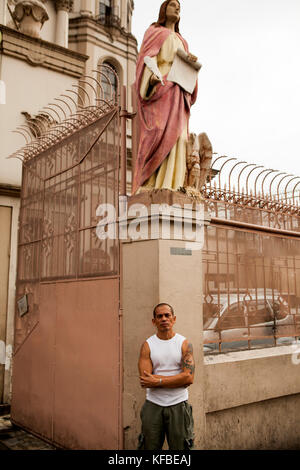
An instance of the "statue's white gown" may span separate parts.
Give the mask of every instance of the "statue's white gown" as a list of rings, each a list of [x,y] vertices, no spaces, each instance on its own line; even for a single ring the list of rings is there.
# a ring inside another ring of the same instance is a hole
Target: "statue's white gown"
[[[186,169],[186,152],[188,128],[188,122],[186,125],[182,133],[174,146],[159,168],[144,184],[141,188],[148,189],[154,188],[157,189],[166,189],[177,190],[184,185]],[[171,33],[163,44],[158,55],[154,58],[157,62],[157,64],[162,76],[166,75],[170,70],[177,50],[180,49],[184,50],[183,43],[175,33]],[[155,92],[155,88],[148,95],[150,76],[151,78],[152,72],[146,67],[145,67],[141,84],[140,91],[141,97],[146,100],[150,98]]]

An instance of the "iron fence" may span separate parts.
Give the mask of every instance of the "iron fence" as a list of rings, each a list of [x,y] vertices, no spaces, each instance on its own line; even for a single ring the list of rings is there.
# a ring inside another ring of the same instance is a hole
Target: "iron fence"
[[[203,254],[203,309],[204,349],[207,354],[290,344],[300,336],[300,213],[297,199],[295,197],[295,190],[298,185],[294,182],[297,178],[290,175],[284,191],[279,191],[283,173],[270,170],[261,170],[261,166],[240,162],[236,163],[236,159],[227,159],[225,163],[233,162],[230,172],[227,172],[224,185],[222,182],[224,163],[219,171],[217,181],[209,181],[202,192],[206,209],[211,216],[211,224],[205,228],[205,234]],[[242,171],[247,169],[244,188],[240,187],[241,172],[236,175],[236,186],[232,186],[232,170],[244,163]],[[250,187],[249,173],[254,170],[260,170]],[[275,191],[271,191],[277,176],[282,176]],[[261,183],[258,190],[258,179],[263,173],[267,173]],[[288,194],[288,187],[293,181],[294,187]],[[268,175],[272,178],[267,182]]]
[[[22,190],[20,215],[18,277],[19,284],[62,279],[76,279],[82,277],[94,277],[108,275],[119,275],[119,252],[116,240],[99,240],[96,234],[96,227],[99,220],[96,216],[96,210],[99,204],[108,203],[118,207],[119,181],[120,132],[119,113],[119,91],[118,76],[112,84],[110,76],[115,73],[108,65],[104,64],[96,72],[110,87],[110,98],[105,100],[105,92],[97,78],[83,76],[73,90],[57,99],[61,104],[53,103],[44,107],[43,113],[34,120],[40,123],[39,137],[29,139],[31,126],[25,125],[15,131],[24,135],[26,146],[11,156],[21,159],[23,164]],[[48,113],[47,128],[43,119],[44,113]],[[76,94],[77,103],[70,94]],[[72,110],[70,100],[76,108]],[[93,96],[89,95],[90,88]]]

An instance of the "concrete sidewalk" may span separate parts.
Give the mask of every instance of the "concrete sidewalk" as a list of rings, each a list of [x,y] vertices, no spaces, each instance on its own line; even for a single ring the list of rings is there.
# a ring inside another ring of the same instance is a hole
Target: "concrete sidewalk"
[[[56,450],[55,447],[23,430],[13,425],[10,420],[10,415],[0,416],[0,451],[3,450]]]

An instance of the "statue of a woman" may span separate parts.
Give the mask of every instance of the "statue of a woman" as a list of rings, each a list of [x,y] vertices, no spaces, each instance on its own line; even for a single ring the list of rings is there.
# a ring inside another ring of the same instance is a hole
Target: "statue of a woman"
[[[137,62],[136,77],[136,88],[138,99],[138,110],[140,121],[140,140],[134,175],[132,192],[135,193],[139,188],[150,189],[166,189],[177,190],[184,185],[186,170],[186,148],[188,136],[188,123],[191,105],[196,101],[197,91],[197,84],[192,94],[187,92],[177,84],[167,80],[167,77],[178,49],[182,49],[189,54],[187,44],[179,32],[180,10],[180,4],[178,0],[166,0],[161,6],[158,21],[150,26],[145,34]],[[163,78],[164,86],[158,77],[145,65],[144,59],[147,55],[155,60]],[[189,56],[192,61],[198,60],[190,54]]]

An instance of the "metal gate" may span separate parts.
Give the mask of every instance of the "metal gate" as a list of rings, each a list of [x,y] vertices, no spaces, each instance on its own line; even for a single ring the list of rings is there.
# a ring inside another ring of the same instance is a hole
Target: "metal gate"
[[[121,362],[119,305],[120,277],[118,240],[101,240],[97,237],[96,228],[99,221],[96,211],[99,204],[108,203],[118,208],[120,135],[118,93],[114,97],[112,87],[109,101],[101,100],[101,82],[97,81],[95,106],[78,107],[70,117],[52,127],[20,152],[23,162],[17,286],[17,306],[15,328],[15,344],[13,362],[12,405],[12,421],[57,445],[71,449],[101,449],[122,448],[121,403]],[[78,101],[81,93],[85,93],[84,84],[93,83],[86,78],[79,82]],[[109,85],[109,75],[102,69],[102,74]]]

